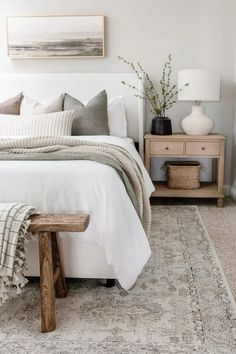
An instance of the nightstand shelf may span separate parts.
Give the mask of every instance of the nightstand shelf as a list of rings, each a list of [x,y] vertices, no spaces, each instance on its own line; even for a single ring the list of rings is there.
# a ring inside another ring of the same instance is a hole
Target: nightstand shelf
[[[223,207],[224,191],[224,165],[225,143],[225,138],[223,135],[215,134],[204,136],[191,136],[183,134],[175,134],[168,136],[161,136],[146,134],[144,138],[145,140],[145,166],[150,174],[151,158],[175,157],[182,158],[190,157],[199,158],[212,158],[212,182],[203,182],[199,189],[188,190],[184,189],[169,189],[166,182],[154,182],[155,190],[152,195],[154,197],[173,197],[196,198],[216,198],[218,207]]]
[[[199,198],[203,198],[207,196],[209,198],[219,198],[218,188],[217,184],[208,182],[202,183],[201,182],[201,187],[198,189],[189,190],[179,189],[171,189],[167,187],[167,183],[165,182],[154,182],[155,189],[157,189],[153,192],[152,196],[165,197],[186,197]],[[222,193],[221,197],[224,198],[224,196]]]

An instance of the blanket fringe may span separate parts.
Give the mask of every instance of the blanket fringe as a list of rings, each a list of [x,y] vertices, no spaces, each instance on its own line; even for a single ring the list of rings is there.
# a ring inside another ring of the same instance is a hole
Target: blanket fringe
[[[0,306],[10,297],[9,295],[13,293],[19,294],[22,292],[22,288],[29,282],[24,276],[24,272],[26,268],[25,245],[31,237],[27,230],[29,226],[30,222],[28,220],[23,222],[19,234],[16,248],[15,259],[13,268],[13,272],[12,276],[4,276],[0,277]]]

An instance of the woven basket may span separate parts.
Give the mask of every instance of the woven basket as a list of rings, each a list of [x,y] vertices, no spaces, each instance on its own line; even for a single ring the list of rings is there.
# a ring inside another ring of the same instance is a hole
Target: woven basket
[[[194,161],[173,162],[169,161],[171,162],[166,162],[166,166],[167,182],[168,188],[175,189],[199,189],[200,187],[200,171],[201,167],[199,163],[200,162]]]

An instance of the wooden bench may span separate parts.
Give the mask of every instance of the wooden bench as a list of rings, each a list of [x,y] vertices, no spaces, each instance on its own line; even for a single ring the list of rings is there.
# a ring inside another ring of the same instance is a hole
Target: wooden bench
[[[41,330],[43,333],[53,331],[55,328],[55,296],[58,298],[63,298],[67,296],[67,292],[63,267],[60,256],[60,252],[59,243],[57,237],[57,232],[84,232],[88,226],[89,222],[89,215],[85,214],[38,214],[40,215],[35,215],[30,218],[31,223],[28,230],[33,233],[37,233],[39,241],[40,282],[41,315]]]

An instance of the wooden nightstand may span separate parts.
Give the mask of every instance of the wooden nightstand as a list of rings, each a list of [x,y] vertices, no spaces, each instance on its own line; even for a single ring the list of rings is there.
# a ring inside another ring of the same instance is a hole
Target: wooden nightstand
[[[182,158],[186,157],[203,158],[212,158],[212,182],[207,182],[201,183],[200,189],[191,190],[177,189],[168,189],[166,182],[154,182],[155,190],[152,195],[156,197],[178,197],[217,198],[217,206],[222,208],[224,197],[224,168],[225,142],[226,138],[222,135],[216,134],[212,134],[204,136],[192,136],[184,134],[175,134],[168,136],[164,136],[147,134],[144,136],[145,142],[145,165],[148,172],[150,173],[151,157],[175,157]]]

